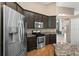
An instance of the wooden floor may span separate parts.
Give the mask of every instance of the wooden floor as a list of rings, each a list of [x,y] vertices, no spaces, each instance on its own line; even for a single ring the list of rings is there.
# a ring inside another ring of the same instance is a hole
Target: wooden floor
[[[29,52],[27,52],[27,56],[54,56],[55,55],[55,51],[54,46],[50,44],[51,45],[48,45],[40,49],[33,50]]]

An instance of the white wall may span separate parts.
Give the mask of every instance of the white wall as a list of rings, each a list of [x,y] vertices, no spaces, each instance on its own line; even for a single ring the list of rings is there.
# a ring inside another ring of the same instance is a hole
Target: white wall
[[[66,27],[67,31],[66,29],[66,41],[67,43],[71,43],[71,20],[69,18],[68,23]]]
[[[70,31],[71,35],[71,43],[74,44],[78,45],[79,47],[79,14],[78,16],[71,19],[71,31],[70,29],[71,33]]]

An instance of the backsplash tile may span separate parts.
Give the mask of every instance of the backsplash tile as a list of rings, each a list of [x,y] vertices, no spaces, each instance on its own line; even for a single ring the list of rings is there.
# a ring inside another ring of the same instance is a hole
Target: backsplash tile
[[[43,33],[56,33],[56,29],[27,29],[26,32],[28,33],[32,33],[32,30],[40,30],[42,34]]]

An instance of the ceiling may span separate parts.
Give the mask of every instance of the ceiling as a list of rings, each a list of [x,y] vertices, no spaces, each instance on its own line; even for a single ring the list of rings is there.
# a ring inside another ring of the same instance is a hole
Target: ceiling
[[[61,7],[65,7],[74,8],[74,12],[75,16],[77,14],[79,14],[79,2],[29,2],[25,3],[21,2],[23,3],[17,3],[25,9],[24,5],[27,6],[27,4],[35,3],[43,6],[51,5],[55,5],[59,7],[60,6]],[[26,9],[27,9],[27,8],[26,7]]]
[[[79,13],[79,2],[57,2],[56,5],[57,6],[65,7],[74,8],[74,15],[78,15]]]
[[[44,5],[55,4],[56,4],[56,6],[68,7],[73,8],[76,10],[79,10],[79,2],[29,2],[32,3],[36,3]]]
[[[39,4],[46,5],[52,4],[56,4],[56,2],[38,2]]]
[[[68,7],[76,9],[74,10],[79,10],[79,2],[57,2],[56,5],[57,6]]]
[[[28,10],[42,14],[49,16],[57,15],[56,14],[56,3],[54,2],[17,2],[23,9]]]
[[[55,4],[57,5],[55,6],[60,6],[65,7],[74,8],[75,10],[79,10],[79,2],[30,2],[32,3],[36,3],[44,5]]]

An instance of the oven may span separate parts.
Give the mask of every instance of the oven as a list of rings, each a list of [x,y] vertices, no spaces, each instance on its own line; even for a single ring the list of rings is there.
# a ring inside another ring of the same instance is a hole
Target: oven
[[[37,39],[37,50],[39,48],[43,48],[45,45],[45,36],[38,36]]]

